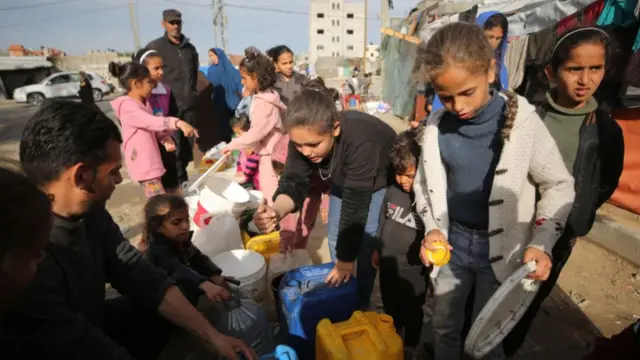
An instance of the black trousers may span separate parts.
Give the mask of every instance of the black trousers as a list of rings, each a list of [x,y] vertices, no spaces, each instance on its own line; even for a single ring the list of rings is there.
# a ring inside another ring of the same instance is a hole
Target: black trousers
[[[174,328],[174,326],[156,312],[136,306],[126,296],[120,296],[105,301],[105,314],[103,328],[105,334],[119,345],[125,349],[137,360],[156,360],[161,353],[169,340]]]
[[[415,347],[419,344],[423,323],[423,309],[428,283],[428,276],[427,269],[421,265],[403,265],[401,259],[386,256],[380,258],[380,273],[379,277],[381,294],[385,313],[393,318],[396,329],[400,335],[404,330],[404,344],[408,347]]]
[[[187,166],[193,159],[193,138],[186,138],[182,131],[176,131],[176,150],[175,154],[176,160],[176,172],[178,184],[188,180]],[[187,109],[182,113],[180,118],[195,127],[196,114],[193,109]]]
[[[563,235],[556,243],[552,251],[552,268],[548,279],[542,283],[540,288],[532,303],[518,323],[503,341],[504,352],[507,357],[513,356],[521,347],[524,343],[528,333],[543,302],[550,294],[558,280],[559,276],[571,253],[575,242],[575,238]]]

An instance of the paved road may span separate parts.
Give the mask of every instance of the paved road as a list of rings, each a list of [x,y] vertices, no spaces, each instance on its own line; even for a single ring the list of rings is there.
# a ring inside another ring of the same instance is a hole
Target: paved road
[[[37,107],[20,104],[4,104],[0,108],[0,157],[5,157],[17,159],[18,155],[18,144],[23,129],[26,123],[35,112]],[[99,108],[112,118],[113,112],[109,105],[108,101],[102,101],[98,103]]]

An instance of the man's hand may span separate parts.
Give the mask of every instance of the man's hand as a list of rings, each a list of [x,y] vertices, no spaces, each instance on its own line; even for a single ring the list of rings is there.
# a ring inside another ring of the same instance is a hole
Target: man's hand
[[[350,278],[353,274],[355,270],[355,262],[345,262],[338,260],[336,264],[327,277],[325,281],[328,285],[336,287],[340,286],[342,283],[346,283]]]
[[[552,266],[552,261],[549,255],[545,252],[539,249],[532,247],[528,247],[524,253],[523,258],[523,263],[527,263],[531,261],[536,261],[536,270],[529,274],[529,278],[536,280],[544,281],[548,279]]]
[[[221,334],[220,334],[208,343],[209,347],[218,355],[222,356],[224,359],[235,360],[239,360],[238,354],[242,354],[246,360],[257,360],[257,357],[250,347],[245,344],[242,340]]]
[[[453,250],[448,241],[442,232],[437,229],[429,231],[422,242],[422,247],[420,251],[420,257],[424,264],[427,266],[433,265],[429,261],[425,254],[425,250],[436,251],[436,247],[433,247],[433,243],[438,242],[442,243],[444,246],[448,247],[449,250]]]
[[[279,219],[277,214],[273,208],[267,205],[261,204],[258,208],[254,215],[253,220],[256,226],[262,233],[267,234],[272,232],[276,229]]]
[[[208,299],[214,302],[219,302],[231,299],[231,295],[228,290],[221,286],[208,281],[205,281],[198,286],[204,292]]]

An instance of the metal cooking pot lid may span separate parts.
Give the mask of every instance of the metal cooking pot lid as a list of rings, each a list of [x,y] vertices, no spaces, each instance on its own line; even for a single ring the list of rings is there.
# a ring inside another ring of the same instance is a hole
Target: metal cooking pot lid
[[[475,320],[468,334],[465,344],[465,352],[477,359],[481,358],[498,346],[514,327],[524,314],[536,295],[541,283],[527,278],[527,275],[536,269],[535,261],[532,261],[522,266],[508,278],[502,284],[486,304]]]

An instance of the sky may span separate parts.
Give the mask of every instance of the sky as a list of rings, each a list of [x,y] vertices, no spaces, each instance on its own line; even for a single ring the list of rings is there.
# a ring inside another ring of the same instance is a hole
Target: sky
[[[37,49],[41,46],[54,47],[73,55],[79,55],[93,49],[100,50],[111,48],[124,52],[133,50],[134,46],[127,0],[20,0],[0,0],[0,12],[3,16],[4,23],[0,24],[0,49],[6,50],[10,44],[21,44],[28,48]],[[230,5],[272,9],[276,11],[231,7],[226,7],[228,53],[241,54],[247,46],[255,46],[263,50],[282,43],[288,45],[295,52],[308,52],[309,24],[309,0],[225,0]],[[202,60],[206,51],[214,45],[211,5],[211,0],[136,0],[137,14],[142,46],[163,34],[160,23],[162,10],[175,7],[183,13],[183,32],[197,48]],[[382,0],[368,0],[367,42],[380,43],[380,23],[379,16]],[[394,0],[394,8],[391,12],[391,17],[403,17],[419,0]],[[346,0],[346,2],[359,2],[356,0]]]

